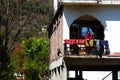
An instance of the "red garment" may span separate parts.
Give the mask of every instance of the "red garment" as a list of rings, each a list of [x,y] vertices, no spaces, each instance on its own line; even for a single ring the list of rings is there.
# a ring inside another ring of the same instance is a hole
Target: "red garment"
[[[85,40],[91,40],[93,38],[92,34],[86,34],[85,36]]]

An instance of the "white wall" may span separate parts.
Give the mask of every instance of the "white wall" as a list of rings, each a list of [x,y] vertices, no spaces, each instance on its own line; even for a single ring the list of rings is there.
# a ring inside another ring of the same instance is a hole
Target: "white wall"
[[[58,0],[53,0],[54,8],[54,13],[55,13],[58,7]]]
[[[63,24],[64,22],[63,27],[63,40],[65,39],[69,39],[69,27],[75,19],[76,19],[84,15],[90,15],[94,17],[100,21],[101,23],[105,28],[105,39],[109,41],[109,44],[111,52],[120,52],[120,45],[118,45],[120,40],[120,38],[118,37],[120,33],[119,29],[120,25],[120,5],[113,6],[113,5],[96,6],[95,5],[91,6],[93,5],[79,6],[75,5],[73,6],[64,6],[64,12],[63,16],[64,14],[63,21],[64,21]]]
[[[52,70],[51,73],[49,80],[67,80],[67,70],[64,60],[62,60],[63,65],[62,63],[63,67],[62,68],[60,64],[60,66],[57,67],[56,64],[59,65],[59,63],[62,61],[58,62],[60,61],[56,61],[54,64],[53,62],[53,65],[49,67],[49,70]],[[54,68],[55,69],[50,69],[52,68],[54,67]],[[60,68],[59,70],[58,67]],[[54,66],[54,65],[55,65],[56,66]],[[56,70],[56,71],[55,72],[55,70]],[[50,67],[51,67],[51,68],[50,68]]]

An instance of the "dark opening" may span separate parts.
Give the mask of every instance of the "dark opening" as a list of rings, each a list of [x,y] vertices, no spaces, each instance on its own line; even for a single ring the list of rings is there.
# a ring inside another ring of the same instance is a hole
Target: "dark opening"
[[[87,15],[86,15],[84,16],[83,16],[79,18],[74,21],[73,22],[70,27],[70,39],[84,39],[85,35],[88,30],[93,34],[93,38],[95,39],[104,40],[104,28],[100,22],[98,20],[91,16]]]

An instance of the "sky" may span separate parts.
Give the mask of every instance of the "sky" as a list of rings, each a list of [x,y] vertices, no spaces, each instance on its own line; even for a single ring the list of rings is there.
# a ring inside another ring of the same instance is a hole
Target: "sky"
[[[110,71],[83,71],[83,78],[89,80],[101,80],[107,75],[112,72]],[[73,71],[71,71],[69,77],[73,77],[72,78],[76,76],[74,74],[76,73]],[[112,74],[109,74],[111,75],[104,80],[112,80]]]
[[[100,72],[96,71],[91,71],[87,72],[89,71],[84,71],[83,74],[83,78],[87,79],[88,80],[101,80],[107,75],[110,73],[112,72],[110,71],[105,72],[101,71],[103,72],[98,71]],[[112,73],[110,76],[105,79],[106,80],[112,80]]]
[[[82,27],[82,36],[86,36],[84,35],[87,33],[88,29],[87,27]],[[93,35],[94,34],[91,28],[89,28],[91,34]]]

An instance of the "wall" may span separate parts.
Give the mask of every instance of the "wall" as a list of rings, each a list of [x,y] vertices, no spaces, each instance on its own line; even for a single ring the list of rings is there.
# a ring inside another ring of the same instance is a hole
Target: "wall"
[[[69,27],[75,19],[76,19],[84,15],[90,15],[94,17],[99,20],[104,27],[105,29],[104,34],[105,32],[105,39],[109,41],[109,45],[110,47],[111,53],[118,52],[120,52],[120,45],[118,45],[120,40],[120,38],[118,38],[118,34],[120,34],[119,28],[120,24],[120,5],[84,5],[86,6],[80,5],[81,6],[77,5],[73,5],[75,6],[64,6],[64,11],[63,24],[64,22],[63,27],[63,40],[65,39],[69,39]]]
[[[50,75],[48,76],[50,76],[49,80],[67,80],[67,69],[64,61],[62,62],[63,64],[51,70],[50,71]],[[57,63],[59,63],[58,61]]]
[[[53,23],[54,29],[53,27],[54,30],[52,31],[54,31],[51,37],[50,38],[50,51],[51,49],[50,54],[50,63],[56,60],[62,56],[63,56],[63,44],[62,42],[63,38],[62,37],[63,33],[62,26],[63,22],[62,24],[63,20],[62,15],[61,17],[57,17],[59,18],[54,22],[56,23]],[[60,53],[61,52],[59,56],[57,55],[58,49],[60,49]]]
[[[54,12],[55,13],[58,7],[58,0],[53,0],[53,4]]]

